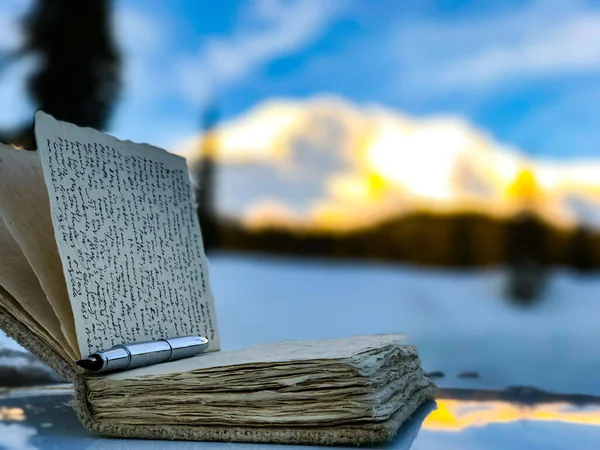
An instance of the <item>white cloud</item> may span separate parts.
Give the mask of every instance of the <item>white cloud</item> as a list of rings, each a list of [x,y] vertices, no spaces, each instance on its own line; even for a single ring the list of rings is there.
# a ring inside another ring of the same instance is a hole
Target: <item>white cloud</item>
[[[294,134],[293,127],[297,126],[302,110],[294,102],[274,101],[265,105],[261,104],[256,108],[252,109],[239,120],[231,120],[219,127],[218,136],[214,136],[218,141],[219,160],[234,163],[254,162],[258,159],[271,162],[284,159],[287,155],[282,153],[288,149],[286,140]],[[204,137],[198,136],[181,145],[178,153],[190,159],[196,159],[202,156],[198,151],[198,147],[202,144]]]
[[[239,18],[237,27],[229,36],[211,38],[201,47],[196,55],[183,58],[178,65],[180,83],[186,97],[195,102],[206,100],[219,91],[249,75],[277,58],[295,53],[309,44],[322,34],[337,10],[337,2],[316,0],[259,0],[251,4],[255,7],[243,11]]]
[[[596,45],[600,38],[600,11],[586,8],[576,1],[568,3],[558,2],[536,2],[528,6],[504,11],[435,22],[427,21],[401,26],[394,40],[395,44],[392,51],[406,70],[405,74],[411,83],[428,86],[432,89],[469,89],[487,87],[508,81],[537,78],[559,74],[589,72],[600,73],[600,46]]]
[[[457,61],[442,75],[442,81],[448,84],[491,83],[499,81],[506,77],[527,76],[537,76],[565,72],[595,71],[600,69],[600,46],[594,44],[600,41],[600,14],[593,16],[574,17],[557,26],[542,30],[530,37],[524,37],[523,41],[512,45],[497,46],[485,51],[473,54]]]
[[[454,116],[415,118],[375,106],[365,107],[332,99],[316,97],[308,100],[284,101],[271,100],[231,121],[220,125],[208,139],[214,146],[213,155],[219,163],[217,174],[218,210],[225,215],[242,217],[245,222],[254,226],[283,222],[330,227],[354,227],[418,207],[425,207],[443,211],[479,211],[497,215],[512,214],[527,202],[532,202],[541,215],[560,224],[572,224],[580,218],[580,211],[572,208],[564,198],[581,198],[597,209],[600,204],[600,163],[599,159],[565,162],[528,158],[517,150],[504,146],[466,121]]]
[[[169,64],[164,62],[169,59],[168,51],[172,32],[168,18],[163,16],[159,18],[148,14],[142,10],[121,4],[117,4],[118,8],[114,17],[114,26],[117,44],[121,48],[124,76],[124,92],[126,101],[141,103],[150,102],[162,94],[166,93],[172,83],[165,82],[169,77]]]
[[[177,56],[178,18],[164,5],[156,5],[152,8],[141,8],[139,2],[121,1],[115,3],[113,22],[116,43],[120,47],[122,62],[122,90],[111,123],[110,132],[120,138],[140,142],[148,142],[166,148],[174,138],[190,132],[190,124],[185,123],[186,113],[182,108],[176,112],[165,113],[164,102],[179,101],[173,68]]]
[[[253,2],[246,2],[238,9],[236,23],[233,29],[220,36],[202,37],[204,44],[196,51],[187,51],[180,41],[180,26],[189,26],[188,19],[172,15],[168,8],[143,9],[128,2],[116,2],[115,20],[114,24],[118,41],[123,53],[124,75],[122,96],[117,108],[112,132],[121,138],[170,145],[177,135],[187,134],[198,126],[193,116],[204,101],[211,100],[223,90],[253,74],[266,64],[280,57],[293,54],[303,48],[322,33],[337,10],[338,0],[323,2],[319,0],[260,0]],[[165,117],[163,107],[165,102],[181,102],[178,111]],[[150,117],[164,125],[157,129],[143,123]]]

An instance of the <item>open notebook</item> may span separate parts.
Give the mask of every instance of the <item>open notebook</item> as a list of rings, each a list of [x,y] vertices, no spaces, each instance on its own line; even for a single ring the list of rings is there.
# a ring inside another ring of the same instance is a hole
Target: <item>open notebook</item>
[[[365,336],[323,341],[283,342],[233,351],[221,351],[213,296],[187,167],[184,159],[148,145],[123,142],[102,133],[55,120],[39,111],[34,126],[39,151],[31,152],[0,145],[0,294],[0,327],[69,380],[73,379],[76,389],[75,407],[83,424],[94,433],[109,436],[174,439],[327,444],[360,444],[388,440],[408,417],[436,390],[434,384],[424,376],[417,352],[398,335]],[[113,345],[193,334],[205,335],[210,341],[209,352],[196,357],[103,376],[84,374],[73,361]]]

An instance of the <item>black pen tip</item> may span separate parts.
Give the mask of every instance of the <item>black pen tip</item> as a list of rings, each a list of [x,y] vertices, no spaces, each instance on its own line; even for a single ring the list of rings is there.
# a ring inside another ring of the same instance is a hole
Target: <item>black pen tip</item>
[[[76,364],[84,369],[95,372],[100,370],[102,367],[102,362],[99,358],[92,356],[89,357],[81,360],[76,361]]]

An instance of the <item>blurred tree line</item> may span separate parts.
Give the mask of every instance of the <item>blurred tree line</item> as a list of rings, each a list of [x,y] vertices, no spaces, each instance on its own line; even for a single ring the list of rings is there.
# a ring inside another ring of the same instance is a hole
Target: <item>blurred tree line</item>
[[[472,213],[442,214],[427,212],[415,212],[363,228],[344,232],[334,232],[279,228],[250,229],[233,220],[220,220],[220,245],[226,249],[339,258],[360,258],[389,261],[403,261],[421,266],[467,268],[482,268],[503,265],[525,268],[530,262],[544,266],[567,266],[583,272],[600,269],[600,234],[591,232],[585,228],[567,229],[558,228],[534,215],[525,213],[508,219],[497,219],[488,215]]]

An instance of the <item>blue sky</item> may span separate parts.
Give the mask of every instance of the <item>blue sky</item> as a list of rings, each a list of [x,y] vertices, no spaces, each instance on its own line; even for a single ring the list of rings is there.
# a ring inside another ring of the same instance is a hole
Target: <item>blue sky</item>
[[[463,117],[504,144],[515,146],[527,154],[551,158],[600,157],[600,2],[540,0],[536,1],[472,2],[453,0],[313,0],[201,1],[115,0],[115,31],[126,61],[125,86],[109,131],[120,137],[172,148],[198,130],[201,112],[208,102],[217,102],[224,119],[230,118],[267,99],[275,97],[304,98],[322,94],[337,95],[359,105],[377,103],[414,117],[446,115]],[[26,60],[0,79],[0,92],[6,103],[0,110],[0,124],[10,124],[32,114],[19,80],[30,68]],[[11,7],[0,8],[0,23],[8,22],[31,1],[10,0]],[[5,47],[18,40],[18,30],[6,29]]]

